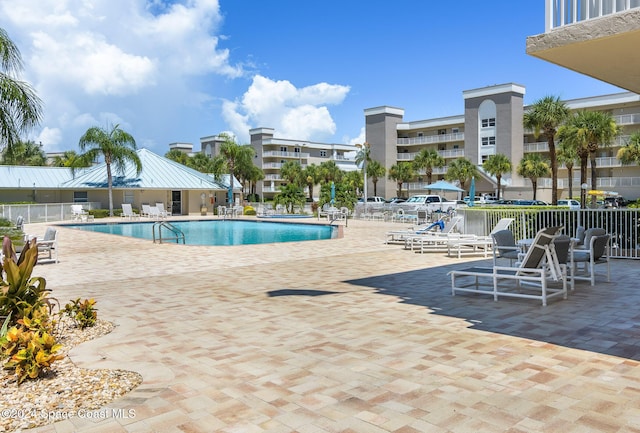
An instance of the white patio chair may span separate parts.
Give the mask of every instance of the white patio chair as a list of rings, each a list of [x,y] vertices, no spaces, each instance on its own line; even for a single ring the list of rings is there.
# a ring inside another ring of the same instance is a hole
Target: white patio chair
[[[51,262],[58,263],[58,230],[52,227],[47,227],[44,236],[39,240],[36,236],[36,246],[38,250],[38,263],[47,262]]]
[[[82,205],[78,205],[74,204],[75,205],[71,205],[72,220],[79,221],[86,221],[88,213],[83,209]]]
[[[122,212],[121,217],[123,218],[127,218],[130,220],[135,220],[139,219],[140,215],[137,213],[133,211],[132,206],[131,204],[123,203],[122,206]]]
[[[584,280],[589,281],[591,286],[595,286],[596,271],[595,266],[598,264],[606,264],[607,276],[606,282],[610,282],[609,244],[611,237],[608,233],[601,235],[589,236],[589,243],[587,249],[573,249],[570,262],[572,280]],[[577,269],[579,263],[584,263],[584,268],[582,272]]]
[[[159,202],[156,203],[156,208],[157,208],[159,213],[162,218],[165,218],[172,215],[172,214],[170,211],[166,210],[163,203]]]

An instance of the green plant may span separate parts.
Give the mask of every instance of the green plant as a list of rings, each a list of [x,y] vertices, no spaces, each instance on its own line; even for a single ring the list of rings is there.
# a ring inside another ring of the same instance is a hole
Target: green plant
[[[46,280],[41,277],[30,277],[37,260],[38,252],[35,239],[26,244],[21,254],[17,260],[11,241],[5,236],[2,246],[5,257],[2,264],[2,269],[5,275],[0,281],[0,316],[11,316],[14,323],[27,316],[32,312],[38,310],[43,306],[51,307],[52,300],[48,296],[49,292],[46,288]]]
[[[30,330],[21,318],[21,327],[15,326],[9,329],[6,334],[0,338],[0,346],[2,357],[8,360],[2,365],[6,369],[13,369],[17,377],[18,384],[22,383],[26,378],[36,379],[43,371],[49,368],[54,361],[62,359],[64,356],[55,354],[62,347],[51,334],[41,330]]]
[[[78,298],[65,305],[65,306],[61,313],[66,315],[73,319],[79,328],[84,329],[88,327],[92,327],[95,325],[97,318],[97,311],[94,306],[96,302],[94,299],[86,299],[82,301]]]

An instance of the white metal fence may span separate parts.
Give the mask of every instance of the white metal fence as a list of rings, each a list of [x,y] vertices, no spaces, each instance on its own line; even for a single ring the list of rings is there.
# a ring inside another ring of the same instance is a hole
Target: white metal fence
[[[71,206],[81,204],[85,210],[98,209],[101,207],[100,202],[89,202],[85,203],[54,203],[32,204],[0,204],[0,217],[16,222],[17,217],[22,216],[25,223],[36,223],[60,221],[68,220],[72,218]]]
[[[482,235],[487,235],[498,220],[504,217],[514,218],[511,228],[517,240],[534,237],[537,231],[545,227],[559,225],[564,227],[563,233],[571,236],[575,235],[577,227],[582,226],[588,229],[598,227],[602,228],[612,235],[610,254],[612,258],[625,258],[640,259],[639,235],[640,227],[640,209],[586,209],[582,210],[534,209],[464,209],[459,211],[459,215],[464,215],[464,232]]]

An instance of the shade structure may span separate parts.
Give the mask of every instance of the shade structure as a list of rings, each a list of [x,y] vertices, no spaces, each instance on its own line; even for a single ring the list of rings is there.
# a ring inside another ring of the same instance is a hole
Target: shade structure
[[[475,190],[475,177],[472,177],[470,186],[469,197],[469,201],[468,205],[472,207],[474,206]]]
[[[331,182],[331,198],[330,200],[331,204],[334,204],[335,200],[335,183],[333,182]]]
[[[445,191],[464,192],[464,190],[450,183],[443,180],[440,180],[434,183],[433,183],[426,186],[426,189],[433,190]]]

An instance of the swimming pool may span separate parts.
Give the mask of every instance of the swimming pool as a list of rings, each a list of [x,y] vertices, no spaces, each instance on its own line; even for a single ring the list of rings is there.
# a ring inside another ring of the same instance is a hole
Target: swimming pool
[[[173,221],[169,223],[183,232],[185,236],[185,243],[189,245],[242,245],[331,239],[337,236],[337,228],[333,226],[322,225],[256,221],[208,220],[198,220],[196,221]],[[75,229],[153,240],[153,222],[126,222],[124,223],[89,224],[77,224],[64,226]],[[166,229],[162,229],[164,238],[172,236]]]

